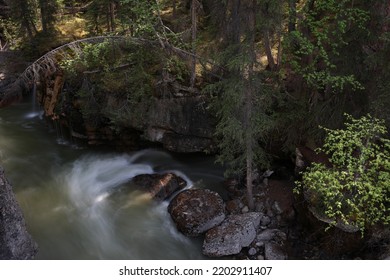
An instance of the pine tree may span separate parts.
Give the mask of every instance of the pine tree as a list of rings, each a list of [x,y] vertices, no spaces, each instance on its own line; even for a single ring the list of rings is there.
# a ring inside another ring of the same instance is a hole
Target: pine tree
[[[274,123],[270,109],[275,88],[269,81],[272,80],[273,73],[264,69],[265,68],[258,59],[256,34],[258,33],[260,24],[257,12],[260,6],[257,0],[245,1],[233,0],[228,2],[225,8],[226,14],[230,16],[225,19],[228,24],[225,29],[232,31],[224,34],[225,49],[220,58],[227,70],[222,80],[209,87],[212,92],[219,92],[215,104],[219,121],[217,128],[217,134],[220,138],[220,153],[218,160],[227,165],[228,169],[227,175],[245,175],[247,193],[246,198],[249,209],[254,209],[253,185],[255,169],[259,166],[264,167],[268,166],[269,159],[264,148],[267,136]]]

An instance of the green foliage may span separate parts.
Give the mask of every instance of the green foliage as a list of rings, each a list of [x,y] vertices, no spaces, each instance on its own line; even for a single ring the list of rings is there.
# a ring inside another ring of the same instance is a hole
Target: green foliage
[[[95,44],[91,44],[87,43],[82,47],[82,51],[76,54],[74,58],[65,59],[61,61],[61,65],[64,70],[69,74],[75,76],[82,72],[89,70],[107,70],[111,67],[115,65],[115,60],[113,56],[115,55],[115,44],[108,40],[101,43]]]
[[[370,104],[370,112],[377,117],[385,119],[387,126],[390,126],[390,60],[388,59],[390,55],[390,31],[388,28],[388,17],[383,16],[385,13],[385,6],[388,3],[378,1],[377,5],[372,6],[372,21],[371,25],[375,27],[370,29],[370,37],[365,41],[370,47],[363,56],[364,60],[363,64],[366,68],[366,72],[364,72],[364,77],[367,79]]]
[[[23,43],[22,36],[20,36],[20,28],[18,23],[9,19],[4,18],[0,18],[0,27],[1,25],[0,31],[8,45],[11,50],[14,50],[20,47]]]
[[[247,85],[248,80],[241,76],[232,74],[231,76],[206,87],[205,91],[212,95],[212,109],[215,111],[218,118],[218,123],[216,129],[216,135],[219,140],[219,147],[220,151],[216,161],[226,165],[226,176],[236,175],[237,176],[245,174],[247,156],[246,151],[249,141],[253,151],[254,166],[259,166],[264,168],[269,166],[270,158],[265,149],[270,132],[275,127],[274,114],[271,109],[278,91],[273,84],[264,81],[273,76],[271,72],[258,72],[253,75],[251,82],[254,90],[251,100],[247,101],[245,95],[245,90],[250,90]],[[229,64],[232,70],[245,64],[247,58],[239,54],[235,57],[231,57]],[[247,102],[250,102],[252,110],[250,119],[246,120]]]
[[[303,28],[290,33],[286,41],[287,47],[292,53],[285,57],[286,61],[291,65],[293,71],[301,76],[306,81],[307,85],[313,89],[325,90],[335,92],[340,92],[349,87],[354,90],[363,88],[362,84],[357,80],[353,73],[348,73],[349,69],[342,69],[338,66],[341,58],[340,53],[342,49],[348,47],[347,35],[352,32],[365,29],[365,25],[369,18],[369,14],[365,11],[354,6],[351,0],[336,1],[332,0],[315,1],[314,7],[307,3],[304,9],[304,19],[300,24]]]
[[[327,135],[323,147],[320,151],[324,152],[329,156],[332,167],[328,167],[323,164],[314,164],[302,174],[302,181],[297,183],[308,194],[309,202],[317,211],[321,211],[329,218],[333,220],[333,224],[341,223],[357,227],[363,232],[369,227],[376,224],[390,224],[390,140],[386,138],[388,134],[384,122],[369,115],[356,119],[348,115],[345,129],[332,130],[325,129]]]
[[[169,83],[174,82],[182,82],[188,78],[188,67],[178,56],[172,55],[168,57],[163,56],[159,47],[131,39],[127,41],[114,42],[109,40],[96,44],[85,44],[75,53],[69,53],[69,58],[61,61],[61,65],[65,72],[68,85],[76,92],[75,99],[81,100],[81,110],[85,119],[92,119],[104,116],[112,122],[113,126],[120,125],[125,125],[126,120],[141,118],[144,113],[140,108],[146,109],[152,98],[160,95],[158,84],[163,84],[167,78]]]
[[[159,8],[157,1],[148,1],[126,0],[122,0],[120,1],[127,11],[125,19],[130,30],[133,36],[152,37],[155,35],[155,29],[158,25],[158,17],[157,12]]]
[[[56,15],[59,10],[63,4],[61,0],[38,0],[39,4],[41,21],[42,31],[44,33],[50,34],[54,33],[54,26],[57,19]]]
[[[15,0],[10,3],[11,14],[10,19],[20,27],[18,34],[21,38],[29,37],[31,38],[36,30],[34,30],[38,19],[38,14],[37,10],[38,8],[38,4],[36,0]]]

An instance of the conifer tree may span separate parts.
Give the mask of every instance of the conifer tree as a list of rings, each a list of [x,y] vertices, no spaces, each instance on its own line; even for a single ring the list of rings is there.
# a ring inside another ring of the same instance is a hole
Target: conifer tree
[[[227,3],[230,17],[225,20],[229,23],[226,28],[232,31],[227,34],[225,52],[222,53],[221,58],[227,72],[222,80],[210,86],[211,91],[219,93],[216,103],[218,117],[217,134],[220,138],[220,154],[218,160],[228,165],[228,175],[245,175],[247,204],[250,209],[254,209],[253,190],[253,183],[256,166],[264,167],[268,166],[268,157],[264,148],[266,142],[267,134],[274,124],[270,108],[272,104],[272,96],[275,91],[274,85],[266,81],[274,74],[264,69],[257,57],[256,35],[259,30],[259,21],[258,16],[259,2],[255,0],[248,1],[232,0]]]

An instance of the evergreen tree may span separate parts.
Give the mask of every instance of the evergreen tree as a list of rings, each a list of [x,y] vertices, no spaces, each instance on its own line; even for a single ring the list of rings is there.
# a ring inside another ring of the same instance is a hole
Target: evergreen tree
[[[57,13],[60,7],[60,2],[57,0],[39,0],[40,15],[41,17],[42,32],[45,34],[52,33],[54,30],[54,25],[56,20],[58,16]]]
[[[253,190],[253,183],[256,166],[265,167],[269,165],[269,159],[264,148],[266,143],[267,136],[274,123],[272,114],[270,110],[273,102],[273,96],[276,96],[276,86],[272,85],[273,73],[264,69],[258,58],[256,35],[261,27],[257,13],[261,3],[255,0],[247,1],[234,0],[228,2],[225,8],[229,16],[225,19],[229,24],[225,27],[233,32],[226,33],[225,44],[226,51],[222,54],[221,58],[227,70],[222,80],[209,87],[211,91],[220,93],[215,103],[219,120],[217,127],[217,135],[221,138],[219,146],[220,150],[219,161],[228,165],[228,174],[245,175],[247,194],[247,202],[250,209],[254,209]]]
[[[365,103],[362,99],[362,92],[364,86],[360,78],[358,65],[363,65],[361,49],[362,38],[366,38],[366,28],[369,17],[368,12],[357,1],[349,0],[342,1],[324,0],[316,1],[302,1],[299,13],[290,3],[290,31],[287,35],[284,42],[284,70],[287,75],[286,86],[294,98],[290,100],[294,105],[294,111],[301,107],[302,112],[294,116],[297,125],[294,129],[298,137],[313,138],[319,124],[335,127],[341,125],[344,112],[364,112]],[[323,135],[318,134],[315,138],[319,139]]]
[[[37,14],[36,10],[37,4],[35,0],[15,0],[13,1],[7,1],[11,9],[11,19],[15,22],[19,24],[21,28],[21,35],[22,37],[26,36],[31,39],[37,33],[36,20]]]

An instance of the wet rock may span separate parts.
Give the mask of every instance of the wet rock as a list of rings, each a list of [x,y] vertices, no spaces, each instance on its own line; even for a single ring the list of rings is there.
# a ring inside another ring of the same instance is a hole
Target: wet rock
[[[287,255],[283,247],[279,244],[275,242],[270,242],[265,244],[265,259],[270,260],[285,260],[287,257]]]
[[[179,231],[188,236],[197,236],[218,225],[225,219],[225,206],[221,196],[217,193],[207,189],[194,189],[184,191],[175,196],[169,205],[168,210]]]
[[[222,224],[207,231],[203,245],[203,254],[212,257],[218,257],[237,254],[240,252],[243,247],[247,247],[252,243],[256,236],[256,231],[259,225],[262,214],[254,212],[235,215],[230,215]]]
[[[4,176],[4,172],[1,166],[0,169],[0,259],[31,259],[37,254],[37,245],[27,231],[22,212],[17,202],[12,190],[12,187]]]
[[[165,174],[145,174],[139,175],[134,177],[132,181],[136,188],[148,191],[155,200],[160,201],[164,200],[170,197],[176,192],[185,188],[187,184],[185,180],[178,176],[172,173],[167,173]]]

